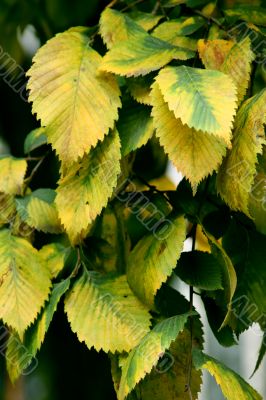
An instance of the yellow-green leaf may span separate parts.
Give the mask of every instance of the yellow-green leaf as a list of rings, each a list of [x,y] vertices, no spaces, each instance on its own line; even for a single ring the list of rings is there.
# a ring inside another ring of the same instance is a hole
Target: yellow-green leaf
[[[111,72],[129,77],[134,76],[145,75],[152,71],[159,69],[174,59],[182,60],[186,60],[194,56],[194,52],[186,48],[175,46],[170,43],[161,40],[150,35],[144,31],[145,32],[139,32],[132,38],[116,43],[107,53],[103,58],[103,61],[100,67],[100,70]]]
[[[10,195],[5,193],[0,193],[0,225],[1,227],[6,224],[10,223],[14,220],[16,212],[16,205],[14,195]]]
[[[218,40],[210,40],[206,42],[202,40],[198,41],[199,54],[206,68],[211,69],[215,69],[231,76],[237,88],[238,94],[238,104],[242,101],[246,93],[249,83],[251,71],[251,64],[254,59],[254,55],[251,49],[251,40],[247,37],[239,43],[235,43],[232,41]]]
[[[142,104],[149,105],[151,105],[151,97],[150,99],[151,86],[153,79],[152,77],[148,76],[144,77],[130,78],[127,79],[128,89],[132,97],[138,102]]]
[[[89,39],[86,35],[85,29],[71,29],[63,33],[58,34],[39,49],[33,60],[33,64],[27,74],[29,78],[28,87],[30,91],[29,101],[33,102],[32,111],[46,128],[45,132],[48,140],[56,151],[62,161],[66,164],[72,163],[89,151],[98,141],[103,139],[113,125],[118,116],[118,108],[121,104],[119,96],[120,92],[115,78],[108,74],[97,71],[102,59],[100,55],[89,46]]]
[[[131,18],[137,23],[146,31],[148,31],[155,27],[158,23],[163,17],[162,15],[153,15],[152,13],[148,13],[139,11],[134,11],[129,14],[130,18]]]
[[[262,153],[262,146],[265,142],[264,124],[266,123],[266,89],[265,89],[246,101],[245,101],[238,112],[235,123],[235,128],[233,138],[232,148],[228,153],[219,171],[217,179],[217,187],[219,192],[231,209],[238,210],[250,215],[248,207],[249,199],[249,195],[251,191],[256,171],[257,155]]]
[[[186,223],[184,217],[168,219],[169,224],[166,228],[163,223],[156,236],[153,233],[143,237],[137,244],[129,255],[127,271],[127,278],[130,286],[133,291],[139,298],[142,302],[152,307],[154,306],[154,298],[158,290],[171,274],[183,249],[183,245],[186,235]]]
[[[249,209],[250,213],[253,218],[256,225],[257,230],[262,233],[266,235],[266,148],[265,146],[263,157],[262,156],[258,165],[256,173],[251,192],[249,198]]]
[[[206,369],[215,379],[217,383],[220,387],[223,394],[227,400],[263,400],[262,396],[255,391],[248,383],[243,380],[240,376],[220,362],[196,349],[194,349],[193,354],[193,360],[195,365],[197,369]]]
[[[116,130],[107,136],[104,141],[100,143],[86,156],[80,161],[75,163],[68,171],[66,176],[60,178],[57,190],[56,203],[61,221],[65,228],[70,240],[74,243],[78,242],[90,224],[106,205],[110,197],[117,182],[117,177],[120,171],[120,139]]]
[[[204,230],[204,232],[208,239],[210,244],[212,253],[216,258],[221,270],[222,274],[222,281],[224,289],[224,294],[227,308],[227,312],[220,328],[221,329],[226,326],[230,318],[232,309],[232,300],[237,287],[237,276],[233,265],[231,260],[226,252],[220,243],[216,240],[214,236]]]
[[[106,352],[116,352],[129,351],[138,344],[141,339],[149,330],[150,320],[150,316],[147,309],[134,295],[131,291],[126,280],[126,275],[118,276],[111,274],[105,275],[95,272],[89,272],[84,269],[82,276],[76,281],[71,292],[70,292],[65,301],[65,309],[72,329],[77,335],[80,341],[84,341],[89,348],[93,347],[98,351],[102,349]]]
[[[13,194],[21,194],[22,187],[27,168],[27,164],[26,160],[22,159],[18,159],[10,156],[5,156],[0,158],[0,192],[12,195]]]
[[[49,294],[51,282],[50,283],[49,272],[46,268],[41,257],[28,241],[18,237],[12,236],[8,230],[1,230],[0,235],[0,318],[8,325],[15,329],[21,338],[26,328],[33,322]]]
[[[174,113],[170,111],[157,84],[154,84],[151,96],[153,105],[152,114],[157,135],[161,144],[178,171],[188,178],[195,192],[197,186],[200,181],[214,171],[218,169],[218,166],[222,163],[222,159],[226,152],[226,146],[224,142],[215,136],[194,129],[182,124],[181,120],[175,117]]]
[[[42,231],[46,233],[59,233],[62,229],[57,210],[54,201],[56,193],[50,189],[39,189],[24,197],[16,200],[18,213],[22,220],[26,222],[29,226],[37,230]]]
[[[51,277],[54,278],[61,272],[65,265],[66,260],[70,254],[70,248],[66,247],[59,243],[51,243],[46,245],[45,245],[40,249],[39,253],[40,255],[43,259],[47,268],[50,272]]]
[[[150,373],[164,352],[169,348],[171,344],[183,330],[189,314],[183,314],[166,319],[156,325],[147,335],[143,337],[139,344],[130,352],[127,358],[123,363],[122,368],[122,374],[118,394],[118,400],[124,400],[127,396],[134,388],[146,375]]]
[[[35,357],[43,342],[44,342],[45,336],[48,330],[54,314],[61,298],[68,289],[71,280],[67,279],[59,283],[56,283],[53,287],[49,300],[33,325],[27,329],[23,342],[21,342],[18,336],[11,334],[8,341],[6,352],[6,357],[7,369],[10,378],[13,384],[18,379],[21,374],[29,374],[32,369],[36,366],[37,360]]]
[[[266,26],[266,12],[265,8],[261,7],[253,6],[252,3],[250,5],[246,4],[248,5],[236,6],[236,7],[224,10],[226,16],[231,18],[235,20],[240,19],[258,25]]]
[[[226,143],[230,143],[232,123],[235,114],[236,102],[236,90],[232,79],[228,76],[218,71],[193,68],[185,66],[167,67],[160,71],[156,79],[164,98],[168,105],[170,110],[174,112],[176,118],[180,118],[183,124],[187,124],[190,128],[194,128],[217,136],[223,139]]]
[[[182,17],[177,20],[173,20],[164,22],[154,29],[153,34],[156,37],[166,40],[165,35],[174,37],[179,36],[184,36],[192,34],[205,24],[204,18],[200,16],[195,16],[190,18]]]
[[[109,50],[114,44],[119,42],[133,38],[144,33],[145,35],[145,30],[137,23],[128,16],[116,10],[107,7],[101,14],[100,23],[100,33],[104,42]]]
[[[39,147],[47,143],[47,138],[45,132],[46,132],[45,128],[41,127],[31,131],[27,136],[24,143],[24,153],[28,154],[29,153]]]

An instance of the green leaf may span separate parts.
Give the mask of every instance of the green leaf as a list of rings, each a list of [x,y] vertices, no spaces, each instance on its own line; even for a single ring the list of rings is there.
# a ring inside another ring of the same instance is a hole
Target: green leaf
[[[12,236],[8,230],[1,230],[0,235],[0,318],[8,325],[15,329],[21,337],[28,326],[33,322],[49,294],[51,284],[48,270],[43,262],[41,257],[28,241],[18,237]]]
[[[181,253],[186,235],[186,223],[184,217],[179,217],[175,218],[167,219],[167,226],[162,221],[161,228],[159,224],[156,230],[156,235],[152,233],[143,237],[137,244],[129,255],[127,272],[127,276],[129,284],[134,293],[138,296],[141,301],[149,306],[153,307],[154,303],[154,298],[158,290],[171,274]]]
[[[182,60],[186,60],[194,56],[194,52],[188,49],[176,46],[161,40],[150,35],[144,31],[145,32],[139,32],[132,38],[116,43],[107,53],[104,57],[101,65],[100,70],[106,71],[125,76],[134,76],[145,75],[162,67],[174,59]]]
[[[264,152],[263,156],[259,159],[259,163],[257,167],[256,173],[253,184],[252,189],[250,193],[249,200],[249,210],[251,215],[254,220],[257,230],[261,233],[266,234],[266,148],[264,148]]]
[[[183,66],[177,67],[167,67],[161,70],[157,76],[156,81],[170,110],[174,112],[175,117],[181,119],[182,123],[187,125],[192,128],[213,134],[223,139],[226,143],[230,143],[232,123],[233,118],[235,114],[236,102],[236,98],[235,87],[230,77],[218,71],[200,69]]]
[[[157,363],[164,352],[169,348],[171,344],[183,330],[188,318],[191,314],[187,313],[187,314],[180,315],[169,318],[157,324],[147,335],[143,337],[139,344],[131,351],[122,366],[122,373],[118,396],[118,400],[124,400],[126,397],[143,378],[152,371],[152,369]]]
[[[262,396],[257,393],[254,389],[237,374],[233,371],[220,362],[196,349],[195,349],[193,353],[193,360],[195,365],[197,369],[206,369],[215,379],[217,383],[220,387],[223,394],[227,400],[262,400]]]
[[[252,375],[253,376],[259,368],[265,356],[266,352],[266,331],[265,331],[263,336],[261,346],[260,346],[258,358],[256,364],[254,371]]]
[[[211,246],[212,253],[217,260],[221,269],[222,273],[222,281],[224,289],[225,301],[226,299],[227,312],[223,322],[220,328],[221,329],[227,325],[232,311],[232,301],[237,285],[237,276],[234,267],[230,258],[220,243],[209,233],[204,230],[204,232],[208,239]]]
[[[125,156],[131,152],[141,147],[146,144],[148,140],[152,137],[154,130],[153,122],[150,115],[151,111],[149,107],[144,106],[132,101],[126,101],[123,103],[123,107],[120,113],[119,120],[117,126],[121,142],[121,150],[122,156]]]
[[[107,136],[104,141],[100,143],[86,156],[80,161],[75,163],[68,171],[66,175],[60,178],[57,190],[57,195],[55,200],[60,218],[72,243],[76,243],[82,238],[90,224],[107,204],[109,197],[111,197],[113,190],[117,182],[117,177],[120,171],[120,139],[116,130]]]
[[[195,250],[197,251],[187,252],[182,253],[177,265],[175,272],[181,279],[189,285],[197,287],[201,289],[208,290],[213,290],[222,289],[222,281],[221,270],[219,265],[217,261],[213,255],[209,253]]]
[[[22,188],[23,183],[27,168],[27,164],[26,160],[22,159],[15,158],[10,156],[2,156],[0,159],[0,192],[2,192],[10,195],[13,194],[21,194]]]
[[[218,166],[222,163],[222,159],[226,152],[226,144],[220,139],[212,135],[194,129],[182,124],[181,120],[175,117],[174,113],[170,111],[165,101],[157,83],[154,84],[151,96],[153,105],[152,114],[156,130],[156,134],[159,139],[161,144],[176,168],[186,177],[188,178],[195,192],[199,182],[214,171],[218,169]]]
[[[101,56],[89,46],[89,39],[86,35],[86,28],[73,28],[65,32],[58,34],[39,49],[33,60],[33,64],[27,74],[29,78],[28,87],[30,91],[29,101],[33,102],[32,112],[37,114],[37,118],[41,120],[41,124],[46,127],[45,132],[48,140],[56,151],[62,161],[66,164],[72,163],[90,151],[91,147],[95,146],[99,140],[103,140],[104,136],[114,124],[118,116],[117,108],[121,105],[119,96],[120,92],[115,78],[105,73],[99,73],[98,68],[101,63]]]
[[[153,367],[152,371],[141,380],[134,389],[127,397],[127,399],[144,400],[151,400],[149,399],[160,400],[163,398],[165,400],[184,400],[184,392],[186,391],[187,379],[187,356],[190,350],[190,332],[186,327],[172,343],[167,351],[163,354],[161,356],[157,364]],[[117,357],[111,357],[111,370],[115,388],[118,394],[121,377],[121,370]],[[201,372],[197,370],[192,366],[190,387],[194,398],[196,398],[199,391],[200,391],[201,379]],[[199,333],[194,331],[195,344],[202,341],[202,330]],[[120,357],[120,363],[123,367],[124,358]]]
[[[63,269],[65,265],[66,261],[70,254],[71,249],[59,243],[49,243],[51,244],[44,245],[39,251],[40,256],[42,257],[47,267],[50,272],[52,278],[56,278],[58,275]]]
[[[154,28],[163,17],[162,15],[153,15],[152,13],[148,13],[139,11],[134,11],[129,14],[129,16],[137,23],[146,31],[148,31]]]
[[[228,153],[219,171],[217,179],[217,187],[218,191],[231,209],[241,211],[250,216],[248,207],[249,199],[249,195],[251,191],[256,171],[257,155],[262,153],[262,146],[265,142],[264,125],[266,122],[266,90],[264,89],[253,97],[244,102],[237,114],[235,122],[235,128],[233,138],[232,148]]]
[[[67,279],[54,285],[49,299],[41,313],[34,324],[26,331],[24,341],[21,343],[18,337],[11,335],[8,342],[6,354],[7,370],[13,384],[18,378],[29,366],[36,355],[42,344],[44,342],[45,336],[48,330],[54,314],[56,310],[61,297],[65,294],[68,289],[71,281]]]
[[[266,236],[251,230],[247,230],[238,224],[232,223],[229,230],[223,239],[223,245],[230,256],[236,260],[235,263],[238,283],[232,303],[232,313],[235,318],[231,324],[237,334],[239,334],[250,327],[254,322],[259,324],[263,330],[266,330],[266,321],[265,317],[266,309],[266,299],[264,294],[265,290],[266,280],[265,262],[266,256]],[[239,240],[239,244],[235,239],[237,233]]]
[[[42,231],[46,233],[59,233],[62,229],[55,204],[54,200],[56,195],[55,191],[50,189],[37,189],[37,190],[26,196],[24,198],[16,199],[17,209],[19,215],[23,221],[27,223],[31,227],[37,230]]]
[[[172,20],[164,22],[154,29],[153,34],[154,36],[163,40],[168,40],[166,39],[170,37],[184,36],[192,34],[195,32],[205,24],[205,19],[200,16],[188,17],[190,18],[182,17],[176,20]]]
[[[140,340],[149,330],[150,320],[150,316],[146,307],[144,307],[131,291],[127,283],[125,275],[121,276],[117,276],[112,274],[105,275],[95,272],[88,272],[84,269],[82,276],[76,281],[71,291],[65,301],[65,309],[72,329],[77,335],[80,341],[84,341],[89,348],[93,347],[98,351],[102,349],[106,352],[125,351],[130,351],[132,347],[136,346]]]
[[[265,8],[253,6],[251,5],[241,5],[243,6],[238,6],[228,9],[224,10],[226,16],[234,19],[235,20],[239,19],[258,25],[266,26],[266,12]]]
[[[46,131],[46,129],[42,127],[41,127],[31,131],[27,136],[24,142],[24,153],[27,154],[36,149],[47,143],[47,138],[45,133]]]

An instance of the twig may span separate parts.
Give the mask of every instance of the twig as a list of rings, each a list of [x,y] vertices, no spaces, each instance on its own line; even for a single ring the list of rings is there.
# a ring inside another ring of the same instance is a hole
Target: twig
[[[192,360],[193,340],[193,316],[189,316],[190,334],[190,345],[188,358],[187,375],[186,392],[187,390],[190,400],[193,400],[193,396],[191,388],[191,384],[192,364]],[[194,290],[193,286],[190,285],[189,290],[189,310],[192,311],[193,309],[193,300]],[[195,250],[196,240],[197,228],[197,224],[193,224],[192,242],[192,246],[191,250],[193,251]]]
[[[25,184],[23,191],[23,194],[24,196],[26,192],[29,185],[36,173],[46,157],[49,152],[49,150],[45,155],[40,158],[38,162],[35,166],[31,172],[31,174],[26,178],[24,182]]]
[[[77,260],[74,268],[69,277],[70,278],[75,277],[77,275],[79,268],[81,264],[80,248],[78,246],[77,251]]]
[[[128,5],[121,10],[119,11],[122,12],[126,11],[131,8],[132,8],[136,5],[140,3],[144,2],[144,0],[136,0],[136,1]]]

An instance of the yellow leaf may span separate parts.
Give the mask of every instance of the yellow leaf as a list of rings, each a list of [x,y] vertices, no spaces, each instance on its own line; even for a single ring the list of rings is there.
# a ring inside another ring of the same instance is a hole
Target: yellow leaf
[[[27,162],[23,159],[17,159],[8,155],[7,157],[0,157],[0,192],[12,195],[13,194],[21,194],[21,191],[25,174],[27,169]]]
[[[65,301],[65,309],[72,329],[77,335],[80,341],[84,341],[89,348],[93,347],[98,351],[102,349],[106,352],[125,351],[130,351],[132,347],[136,346],[144,335],[149,331],[150,317],[148,311],[132,293],[127,283],[125,275],[121,276],[117,276],[113,274],[103,275],[96,272],[89,272],[84,269],[82,276],[76,281],[71,292],[68,295]]]
[[[238,112],[235,123],[235,129],[233,137],[232,149],[228,152],[227,156],[224,160],[218,174],[217,181],[217,187],[219,192],[231,209],[241,211],[250,216],[248,207],[249,197],[256,172],[257,154],[262,153],[262,146],[265,142],[264,124],[266,123],[266,89],[265,89],[246,101],[245,101]]]
[[[44,246],[40,249],[39,253],[40,255],[43,259],[45,263],[45,264],[49,271],[52,278],[53,278],[57,277],[60,272],[61,272],[65,265],[65,262],[70,253],[70,248],[65,248],[62,244],[58,243],[52,243]]]
[[[195,192],[198,183],[209,174],[218,169],[218,166],[222,163],[222,159],[226,152],[226,147],[223,141],[213,135],[208,134],[194,129],[182,124],[180,118],[175,118],[174,113],[170,111],[162,96],[158,84],[153,84],[152,96],[153,108],[152,113],[156,130],[156,134],[169,157],[175,166],[184,176],[188,178]]]
[[[228,76],[218,71],[193,68],[184,66],[178,67],[167,67],[161,70],[156,79],[164,98],[168,105],[170,110],[174,112],[176,118],[180,118],[183,124],[187,124],[191,128],[192,128],[213,134],[223,139],[226,143],[230,144],[232,122],[235,114],[236,102],[236,91],[232,79]]]
[[[75,163],[59,181],[57,191],[57,195],[55,200],[60,218],[72,243],[76,243],[80,241],[89,225],[107,204],[109,197],[111,197],[113,190],[117,182],[117,177],[120,171],[120,143],[117,130],[107,135],[104,141],[99,143],[91,152],[80,161]]]
[[[199,55],[206,69],[211,69],[220,70],[224,62],[226,57],[234,45],[235,44],[233,40],[226,40],[220,39],[208,40],[200,39],[198,42],[198,49]]]
[[[33,60],[33,64],[27,74],[29,78],[28,87],[30,91],[29,101],[33,102],[32,110],[41,121],[42,125],[46,127],[45,134],[62,161],[66,164],[72,163],[89,151],[98,141],[103,139],[118,117],[118,108],[121,104],[119,96],[120,92],[115,78],[108,74],[97,71],[102,59],[100,55],[89,46],[89,40],[83,29],[71,29],[63,33],[58,34],[39,49]]]
[[[2,230],[0,233],[0,318],[8,325],[15,329],[21,338],[26,328],[33,322],[48,296],[51,284],[48,270],[46,269],[42,259],[37,252],[27,240],[18,237],[12,236],[8,230]]]

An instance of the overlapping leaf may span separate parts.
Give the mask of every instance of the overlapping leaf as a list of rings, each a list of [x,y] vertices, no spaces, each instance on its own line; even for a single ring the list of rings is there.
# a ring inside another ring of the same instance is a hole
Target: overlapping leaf
[[[220,387],[223,394],[227,400],[235,400],[236,398],[239,400],[262,400],[262,396],[257,393],[254,389],[237,374],[233,371],[220,362],[196,349],[195,348],[193,355],[193,360],[196,368],[201,369],[206,369],[215,379],[217,383]]]
[[[26,331],[24,339],[22,343],[19,338],[12,334],[9,339],[6,351],[7,369],[10,378],[13,383],[18,379],[21,374],[26,373],[27,376],[36,366],[38,362],[35,357],[45,339],[45,336],[48,330],[61,297],[65,294],[69,287],[70,280],[68,279],[54,285],[50,296],[49,300],[34,324]]]
[[[89,348],[93,347],[98,351],[102,349],[106,352],[125,351],[129,351],[138,344],[142,337],[149,331],[150,317],[148,311],[134,295],[130,289],[126,280],[126,276],[104,275],[94,272],[88,272],[84,270],[82,275],[75,283],[72,290],[66,299],[65,304],[65,309],[72,329],[77,335],[80,341],[84,341]]]
[[[167,42],[150,35],[130,18],[126,18],[122,15],[121,17],[124,23],[116,19],[116,24],[119,24],[119,28],[114,32],[117,33],[117,38],[114,39],[115,43],[104,57],[100,69],[104,71],[112,72],[121,75],[128,76],[134,76],[145,75],[152,71],[156,70],[167,64],[173,59],[186,60],[194,56],[194,52],[186,48],[175,46]],[[102,34],[106,42],[110,41],[110,32],[109,35],[104,31]],[[130,26],[130,29],[124,27],[125,23]],[[111,15],[109,10],[107,15]],[[117,14],[112,12],[112,16]],[[108,24],[109,30],[111,25]]]
[[[122,108],[117,126],[119,132],[121,143],[121,150],[122,156],[126,156],[129,153],[146,144],[153,134],[154,130],[153,122],[151,116],[151,109],[139,104],[132,101],[125,101]]]
[[[47,143],[47,138],[45,132],[46,132],[45,128],[41,127],[31,131],[27,136],[24,143],[24,153],[28,154],[29,153],[37,148],[38,148]]]
[[[73,243],[79,241],[83,234],[91,223],[106,205],[109,197],[110,197],[117,181],[117,177],[120,171],[120,143],[117,131],[114,131],[107,136],[104,141],[100,143],[86,156],[79,162],[77,162],[68,170],[67,175],[60,178],[55,202],[57,206],[60,219]]]
[[[27,240],[18,237],[12,236],[8,230],[1,230],[0,235],[0,318],[7,324],[16,330],[21,338],[26,328],[33,322],[48,296],[50,288],[50,281],[49,272],[38,253]]]
[[[256,171],[257,155],[262,153],[262,146],[265,142],[264,125],[266,121],[265,117],[266,113],[266,90],[263,90],[243,103],[237,115],[235,123],[235,129],[233,137],[233,144],[219,171],[217,181],[217,187],[219,192],[232,210],[239,210],[249,215],[248,202],[249,204],[249,194],[251,191]]]
[[[140,342],[129,354],[127,358],[123,363],[122,368],[122,374],[118,394],[118,400],[124,400],[126,397],[143,378],[152,371],[152,369],[157,363],[164,352],[169,348],[171,344],[183,330],[189,314],[184,314],[169,318],[157,324]]]
[[[183,217],[168,219],[167,227],[163,222],[162,226],[156,230],[156,236],[152,233],[142,238],[137,244],[129,255],[127,272],[127,276],[130,287],[142,302],[152,307],[154,304],[154,298],[158,290],[171,274],[181,253],[186,234],[186,223]]]
[[[170,111],[157,84],[153,84],[152,97],[153,108],[152,113],[156,130],[156,134],[169,157],[175,166],[184,176],[188,178],[191,183],[194,190],[195,191],[199,182],[209,174],[218,169],[218,166],[222,163],[222,159],[226,152],[226,145],[222,140],[212,135],[194,129],[182,124],[181,120],[175,117],[174,113]]]
[[[180,118],[183,124],[187,124],[190,128],[194,128],[217,136],[223,139],[226,143],[230,143],[232,122],[235,114],[236,102],[236,95],[234,85],[230,77],[218,71],[210,70],[205,70],[183,66],[178,67],[167,67],[161,70],[157,76],[156,81],[170,110],[173,111],[176,118]]]
[[[26,222],[30,226],[38,230],[42,231],[46,233],[59,233],[62,229],[55,204],[54,200],[56,194],[53,190],[49,189],[39,189],[24,197],[16,200],[18,213],[22,220]]]
[[[184,252],[182,253],[176,269],[175,270],[176,274],[184,281],[188,284],[197,287],[201,289],[209,290],[213,290],[222,289],[222,281],[221,270],[219,264],[213,255],[209,253],[196,250],[192,252]]]
[[[254,55],[251,49],[251,40],[247,37],[237,44],[232,41],[219,40],[221,39],[206,41],[200,40],[198,43],[199,53],[206,68],[211,69],[215,69],[225,73],[231,76],[238,90],[238,104],[242,101],[246,93],[249,84],[251,69],[251,64],[254,59]]]
[[[49,243],[51,244],[44,245],[39,251],[40,256],[42,257],[45,263],[47,268],[50,272],[52,278],[54,278],[58,276],[58,275],[63,269],[65,265],[67,259],[70,254],[71,249],[59,243]]]
[[[29,79],[28,86],[30,91],[29,99],[33,104],[32,110],[41,121],[42,125],[46,127],[45,132],[49,141],[58,154],[60,158],[65,164],[72,163],[89,151],[99,140],[103,140],[104,136],[113,125],[118,116],[117,110],[120,106],[119,89],[115,78],[108,74],[99,72],[98,68],[101,63],[101,56],[89,46],[89,39],[86,34],[86,28],[73,28],[65,32],[57,35],[46,43],[37,53],[33,59],[34,63],[28,72]]]
[[[0,157],[0,192],[2,192],[10,195],[15,194],[21,194],[24,177],[26,173],[27,168],[27,164],[26,160],[22,159],[15,158],[10,156]]]

